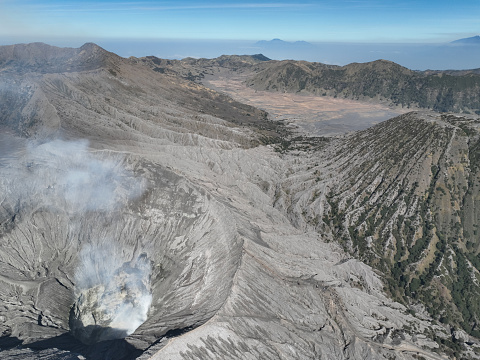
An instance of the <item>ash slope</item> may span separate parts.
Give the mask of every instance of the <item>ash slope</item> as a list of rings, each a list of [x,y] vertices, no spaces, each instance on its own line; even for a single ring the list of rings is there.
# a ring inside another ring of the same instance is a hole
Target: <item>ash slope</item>
[[[323,180],[315,193],[314,207],[320,218],[327,207],[327,191],[338,182],[339,168],[328,165],[328,158],[345,143],[334,142],[313,153],[300,152],[281,155],[271,146],[259,145],[263,136],[279,136],[282,130],[261,112],[173,75],[157,73],[135,59],[122,59],[92,44],[75,51],[35,44],[22,46],[30,55],[3,55],[1,125],[23,137],[14,141],[19,145],[1,157],[2,179],[0,271],[0,323],[2,358],[78,358],[79,353],[90,359],[117,358],[165,359],[240,358],[412,359],[421,356],[432,360],[445,357],[437,342],[451,339],[450,328],[435,325],[426,314],[410,315],[404,306],[387,298],[378,272],[350,256],[340,246],[334,233],[304,226],[298,220],[304,195],[317,182],[301,177],[312,172],[311,161],[322,163]],[[149,276],[152,299],[145,323],[123,340],[112,340],[84,346],[69,335],[69,315],[75,300],[82,251],[109,248],[114,268],[147,258],[152,270]],[[57,62],[83,63],[85,58],[97,63],[86,68],[52,71],[50,51]],[[28,72],[16,73],[17,61],[33,63]],[[82,182],[68,182],[70,172],[83,173]],[[74,152],[64,151],[74,143]]]
[[[383,273],[386,280],[386,288],[392,296],[415,311],[423,307],[438,321],[463,332],[450,346],[459,357],[464,342],[478,343],[478,333],[479,255],[477,231],[478,217],[478,194],[479,118],[428,112],[414,112],[400,116],[331,144],[329,157],[312,157],[309,167],[300,169],[279,187],[276,206],[282,208],[297,227],[316,230],[324,235],[329,234],[341,244],[345,250]],[[336,172],[337,182],[332,183],[329,178],[332,167]],[[311,186],[298,185],[307,182]]]

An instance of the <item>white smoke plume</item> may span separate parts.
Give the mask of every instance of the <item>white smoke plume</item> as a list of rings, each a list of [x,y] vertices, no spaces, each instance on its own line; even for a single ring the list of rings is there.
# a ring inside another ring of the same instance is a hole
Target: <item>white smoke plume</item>
[[[90,212],[98,213],[98,222],[121,209],[131,200],[141,195],[145,187],[143,181],[126,169],[125,160],[119,156],[113,156],[107,152],[92,152],[86,140],[69,141],[55,140],[40,144],[5,135],[0,138],[0,200],[4,207],[8,204],[11,209],[50,207],[62,211],[70,218],[70,228],[81,228],[80,222],[84,215]],[[96,239],[89,236],[88,243],[83,244],[78,256],[78,266],[75,274],[76,320],[81,322],[84,327],[91,325],[119,330],[127,336],[146,320],[148,310],[152,299],[150,289],[150,263],[146,256],[132,258],[130,249],[122,249],[115,239]],[[108,335],[98,337],[97,341],[114,338]]]
[[[71,141],[55,140],[41,144],[4,137],[0,139],[6,146],[0,146],[0,166],[2,170],[2,176],[0,182],[0,188],[5,196],[21,203],[29,203],[38,206],[54,206],[71,214],[82,214],[88,211],[99,211],[110,212],[140,195],[144,189],[143,182],[124,168],[123,159],[119,157],[101,158],[88,150],[88,141],[84,140]]]
[[[145,255],[127,262],[122,252],[115,244],[106,242],[102,245],[84,247],[80,255],[80,264],[75,275],[77,304],[77,309],[74,315],[76,320],[80,321],[84,327],[91,325],[101,326],[124,331],[125,335],[131,334],[146,320],[152,299],[150,284],[151,266]],[[97,340],[105,340],[111,337],[108,333]]]
[[[82,212],[93,210],[98,211],[111,211],[129,199],[139,196],[142,191],[141,183],[122,167],[121,159],[111,160],[96,157],[88,151],[88,142],[84,140],[70,141],[55,140],[38,146],[30,145],[28,153],[29,166],[37,177],[50,182],[41,184],[54,193],[54,198],[65,200],[65,205],[69,211]]]

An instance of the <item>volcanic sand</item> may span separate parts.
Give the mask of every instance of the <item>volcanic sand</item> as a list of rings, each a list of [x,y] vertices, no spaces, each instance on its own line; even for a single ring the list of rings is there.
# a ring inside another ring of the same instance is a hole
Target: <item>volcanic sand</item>
[[[269,112],[274,120],[284,120],[297,127],[303,132],[320,136],[329,136],[342,135],[353,131],[365,129],[378,123],[407,112],[412,109],[390,107],[382,104],[323,96],[294,93],[285,93],[255,90],[247,86],[245,82],[251,74],[246,72],[242,73],[231,73],[222,69],[217,73],[206,75],[203,81],[204,85],[218,91],[224,92],[236,100],[251,105]]]

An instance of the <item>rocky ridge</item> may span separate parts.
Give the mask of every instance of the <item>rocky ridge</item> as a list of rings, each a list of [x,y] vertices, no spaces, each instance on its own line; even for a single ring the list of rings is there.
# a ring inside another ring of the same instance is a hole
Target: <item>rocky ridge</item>
[[[367,63],[353,63],[342,67],[308,62],[286,60],[277,62],[269,62],[264,65],[247,81],[248,85],[260,90],[295,92],[304,92],[324,96],[332,96],[360,100],[370,100],[387,102],[393,106],[426,108],[441,112],[459,112],[474,113],[480,111],[480,100],[478,96],[480,83],[480,78],[475,71],[465,72],[416,72],[389,61],[379,60]]]
[[[461,70],[436,70],[414,71],[387,60],[380,60],[364,63],[352,63],[344,66],[340,66],[293,60],[270,60],[262,55],[244,56],[224,56],[213,59],[204,59],[162,60],[152,56],[140,59],[156,71],[175,74],[200,83],[206,77],[217,74],[227,76],[244,74],[246,84],[257,90],[298,93],[366,101],[385,104],[393,107],[430,109],[438,112],[476,113],[480,112],[480,101],[478,97],[480,82],[479,69]]]
[[[413,112],[398,117],[344,139],[331,142],[322,151],[328,153],[327,157],[312,157],[308,166],[299,169],[277,189],[275,206],[290,214],[291,221],[299,228],[313,229],[340,242],[346,251],[377,269],[386,276],[386,289],[397,300],[410,306],[411,312],[424,306],[432,316],[440,322],[460,328],[472,335],[468,341],[475,343],[479,335],[476,325],[479,314],[477,305],[479,272],[477,232],[478,164],[477,166],[480,118],[438,114],[429,112]],[[340,181],[332,183],[329,169],[334,169]],[[453,348],[462,348],[456,344]]]

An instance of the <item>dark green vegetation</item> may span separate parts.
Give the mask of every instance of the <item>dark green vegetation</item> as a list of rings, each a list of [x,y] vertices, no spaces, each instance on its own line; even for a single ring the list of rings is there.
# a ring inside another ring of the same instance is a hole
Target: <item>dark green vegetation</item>
[[[396,300],[410,306],[420,303],[439,322],[463,329],[472,336],[480,337],[480,246],[478,225],[480,221],[480,135],[478,131],[480,120],[468,119],[458,116],[408,113],[356,134],[340,146],[331,161],[339,165],[342,181],[331,187],[327,197],[328,208],[323,217],[323,224],[316,225],[318,230],[330,232],[351,253],[380,271],[386,279],[386,290]]]
[[[426,108],[441,112],[475,112],[480,115],[480,75],[474,71],[468,72],[416,72],[389,61],[381,60],[368,63],[354,63],[342,67],[317,63],[290,61],[268,62],[259,65],[255,75],[247,81],[248,85],[260,90],[267,90],[293,92],[305,92],[318,95],[339,97],[358,100],[365,100],[372,99],[389,103],[397,106]]]

